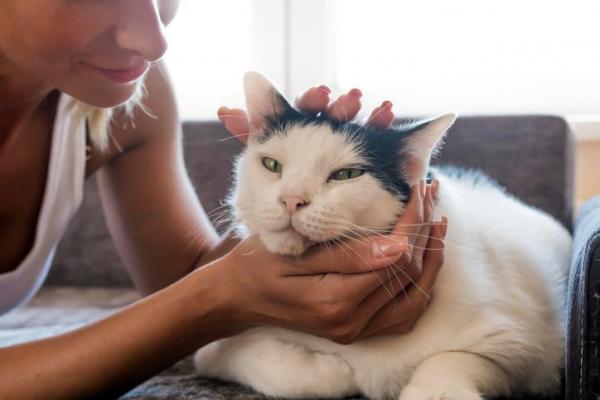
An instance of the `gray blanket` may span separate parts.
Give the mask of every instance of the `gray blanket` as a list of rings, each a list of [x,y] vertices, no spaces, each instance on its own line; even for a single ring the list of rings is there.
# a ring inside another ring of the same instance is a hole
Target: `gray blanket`
[[[26,342],[59,334],[85,325],[105,317],[136,300],[138,296],[134,290],[123,288],[85,288],[53,287],[42,289],[34,299],[27,305],[10,313],[0,317],[0,347]],[[196,375],[193,368],[191,357],[188,357],[124,395],[120,399],[153,399],[186,400],[261,399],[265,397],[244,386],[205,378]]]

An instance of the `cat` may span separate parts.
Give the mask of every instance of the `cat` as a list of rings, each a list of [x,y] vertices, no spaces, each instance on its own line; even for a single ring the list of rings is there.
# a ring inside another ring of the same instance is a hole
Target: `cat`
[[[434,218],[444,215],[449,218],[444,265],[435,283],[431,304],[410,332],[403,335],[371,337],[346,346],[304,333],[271,327],[254,328],[234,337],[214,342],[198,350],[194,364],[201,375],[240,382],[266,395],[287,398],[328,398],[362,394],[372,399],[424,400],[437,399],[478,400],[488,396],[531,394],[551,395],[558,392],[564,353],[563,308],[571,245],[570,233],[555,219],[507,194],[500,186],[479,172],[430,167],[430,161],[456,117],[451,114],[386,129],[330,120],[325,116],[306,115],[294,109],[266,77],[250,71],[244,77],[246,101],[251,120],[257,121],[246,148],[236,161],[235,179],[230,198],[242,236],[257,235],[271,252],[298,256],[316,243],[347,235],[357,226],[389,231],[409,200],[410,190],[430,173],[441,183]],[[295,196],[301,199],[291,221],[280,196]]]

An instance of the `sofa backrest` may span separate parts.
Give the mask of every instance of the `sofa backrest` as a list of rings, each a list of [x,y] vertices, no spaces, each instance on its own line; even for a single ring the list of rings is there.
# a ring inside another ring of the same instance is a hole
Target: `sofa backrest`
[[[440,156],[433,164],[448,164],[481,169],[519,198],[551,214],[566,226],[571,227],[573,199],[573,138],[564,119],[552,116],[479,116],[459,118],[448,134]],[[85,183],[85,197],[82,206],[59,247],[55,261],[47,281],[49,285],[119,286],[127,286],[131,284],[126,272],[114,249],[105,225],[94,178]],[[242,145],[228,134],[219,121],[195,121],[184,123],[184,153],[189,175],[207,213],[217,207],[225,194],[230,183],[230,173],[235,156],[240,152]]]

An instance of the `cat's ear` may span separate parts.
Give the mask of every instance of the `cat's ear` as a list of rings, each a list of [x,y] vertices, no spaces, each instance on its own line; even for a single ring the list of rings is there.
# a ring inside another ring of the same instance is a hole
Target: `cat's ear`
[[[406,133],[406,137],[403,141],[402,156],[403,154],[403,173],[408,182],[411,187],[417,184],[420,180],[425,178],[428,170],[430,161],[432,157],[441,146],[444,137],[447,131],[452,125],[456,119],[456,115],[452,113],[419,122]]]
[[[248,71],[244,77],[244,84],[246,107],[249,119],[250,134],[250,138],[259,134],[265,125],[265,118],[279,115],[292,108],[284,97],[268,79],[262,75],[253,71]]]

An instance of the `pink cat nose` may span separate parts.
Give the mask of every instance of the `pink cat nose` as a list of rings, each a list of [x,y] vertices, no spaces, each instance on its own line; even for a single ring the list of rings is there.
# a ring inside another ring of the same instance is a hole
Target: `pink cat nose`
[[[287,211],[289,215],[293,215],[297,210],[298,209],[310,203],[301,197],[297,196],[281,196],[280,201],[285,204],[286,208]]]

